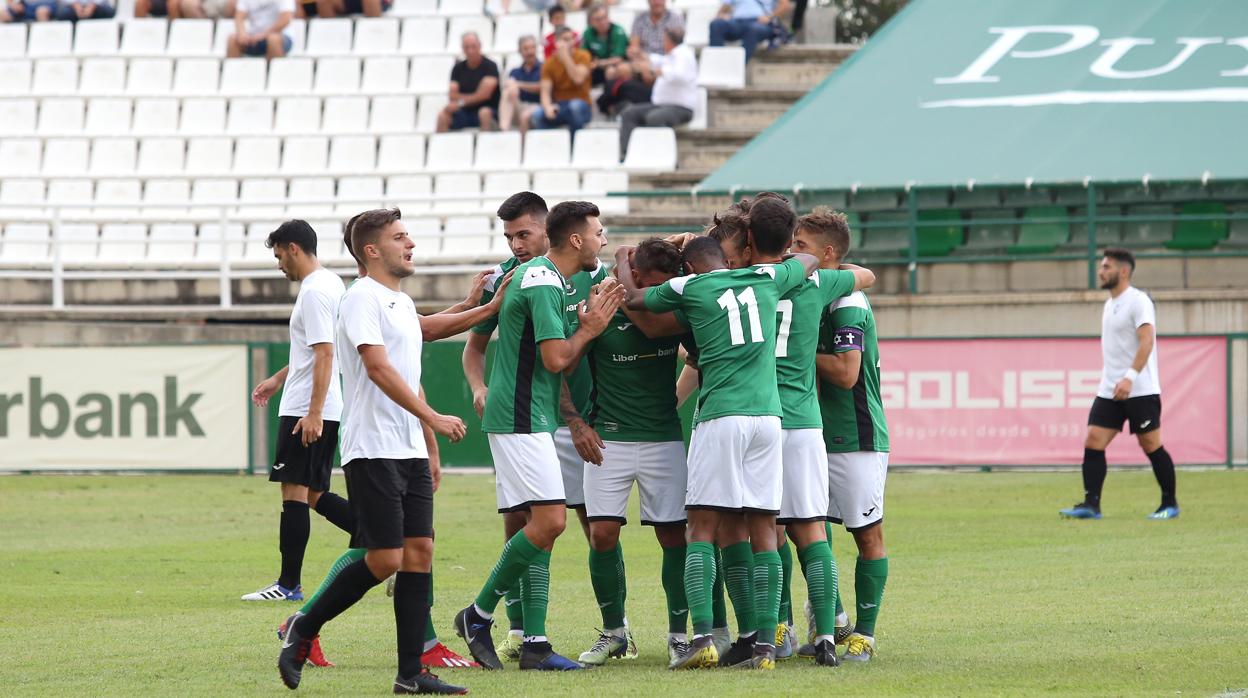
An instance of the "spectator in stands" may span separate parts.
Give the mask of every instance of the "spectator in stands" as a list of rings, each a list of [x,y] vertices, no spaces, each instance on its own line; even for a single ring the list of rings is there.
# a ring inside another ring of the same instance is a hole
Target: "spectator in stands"
[[[150,16],[163,17],[167,17],[170,19],[177,19],[181,17],[181,9],[179,0],[135,0],[134,9],[134,13],[135,17],[142,18]]]
[[[213,19],[233,17],[236,13],[235,0],[173,0],[178,6],[180,18],[206,18]]]
[[[559,28],[566,26],[566,10],[561,6],[555,5],[550,8],[548,13],[548,17],[552,30],[544,39],[543,50],[544,59],[549,60],[556,49],[556,36]],[[580,41],[580,36],[573,32],[577,44],[579,45]]]
[[[638,15],[633,22],[628,53],[629,59],[635,61],[640,60],[652,54],[656,55],[664,52],[665,32],[672,27],[685,28],[682,14],[670,12],[667,7],[666,0],[649,0],[649,12]]]
[[[629,38],[622,27],[610,21],[608,9],[604,4],[593,5],[588,14],[588,26],[581,40],[581,46],[592,56],[591,71],[592,86],[596,86],[615,79],[616,67],[625,61],[629,43]]]
[[[777,17],[786,13],[789,7],[789,0],[725,0],[719,16],[710,23],[709,46],[724,46],[725,41],[740,40],[745,51],[747,62],[751,59],[759,43],[763,41],[769,41],[777,37],[781,30],[775,26]]]
[[[523,0],[523,4],[532,12],[544,12],[557,3],[556,0]],[[503,14],[507,14],[511,12],[511,4],[512,0],[501,0],[501,5]]]
[[[78,0],[71,2],[64,2],[58,7],[56,19],[64,21],[73,21],[93,19],[112,19],[115,15],[115,9],[112,4],[104,0]]]
[[[516,121],[521,132],[527,131],[534,113],[540,108],[541,78],[542,62],[537,59],[537,42],[535,36],[527,35],[519,39],[519,51],[523,63],[511,71],[504,85],[499,114],[499,128],[504,131],[510,130],[514,115],[518,115]]]
[[[634,72],[634,64],[625,62],[616,67],[616,78],[604,84],[604,88],[596,103],[600,111],[607,116],[614,116],[632,104],[642,104],[651,102],[652,87]]]
[[[437,132],[469,128],[491,129],[498,111],[500,98],[499,79],[500,74],[497,64],[483,55],[480,38],[475,32],[467,32],[462,35],[461,46],[465,58],[454,65],[451,74],[448,104],[438,116]]]
[[[0,22],[35,21],[49,21],[57,17],[57,0],[8,0],[0,4]]]
[[[330,18],[343,16],[360,15],[368,17],[379,17],[384,12],[388,11],[393,6],[393,0],[316,0],[315,3],[304,3],[305,14],[308,14],[307,5],[315,5],[314,15],[322,18]]]
[[[674,27],[665,32],[665,53],[659,61],[652,66],[648,63],[642,65],[642,79],[653,85],[650,103],[634,104],[623,111],[621,116],[620,149],[621,157],[626,153],[632,130],[638,126],[657,127],[673,127],[687,123],[692,119],[698,100],[698,68],[696,56],[692,48],[684,44],[684,28]]]
[[[292,38],[284,33],[294,15],[295,0],[237,0],[237,8],[234,16],[236,32],[229,37],[227,47],[227,57],[252,56],[262,56],[273,59],[285,56],[292,46]]]
[[[590,67],[592,59],[587,51],[577,47],[578,40],[575,32],[565,26],[557,30],[556,50],[552,57],[543,64],[541,75],[541,110],[533,114],[532,127],[540,129],[555,128],[565,125],[574,133],[590,121],[592,114],[589,102],[591,85]]]

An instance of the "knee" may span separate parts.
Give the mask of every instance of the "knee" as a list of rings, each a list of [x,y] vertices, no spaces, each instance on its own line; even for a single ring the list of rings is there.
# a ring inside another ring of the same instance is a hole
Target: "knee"
[[[593,549],[598,552],[605,552],[614,549],[618,542],[619,538],[619,531],[618,527],[612,526],[596,526],[591,523],[590,530],[590,544]]]
[[[406,538],[401,567],[405,571],[425,572],[430,570],[433,558],[434,546],[432,537]]]
[[[404,548],[372,550],[366,554],[366,563],[375,578],[383,580],[396,573],[402,565],[404,556]]]
[[[483,125],[493,121],[494,112],[491,107],[483,107],[478,110],[478,118]]]
[[[661,548],[677,548],[685,545],[686,539],[686,532],[684,526],[657,526],[655,529],[656,537]]]

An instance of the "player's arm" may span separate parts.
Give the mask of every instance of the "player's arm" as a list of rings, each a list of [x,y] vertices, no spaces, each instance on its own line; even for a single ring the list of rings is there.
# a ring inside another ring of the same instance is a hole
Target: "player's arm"
[[[586,422],[575,405],[566,379],[562,379],[559,405],[561,414],[571,433],[574,445],[580,456],[584,461],[598,465],[602,464],[602,449],[604,445],[602,440],[593,427]]]
[[[487,270],[478,273],[474,276],[472,285],[467,296],[464,300],[445,309],[437,314],[451,314],[466,311],[479,306],[485,291],[485,287],[492,270]]]
[[[265,407],[272,396],[283,386],[288,374],[288,366],[284,366],[272,376],[265,379],[260,382],[253,391],[251,397],[253,404],[259,407]]]
[[[819,260],[815,256],[803,253],[790,253],[783,256],[783,260],[787,261],[793,259],[797,260],[804,269],[803,279],[813,273],[819,266]]]
[[[573,370],[579,362],[590,341],[603,331],[618,308],[623,297],[623,288],[612,279],[607,279],[593,289],[588,300],[578,308],[579,327],[568,339],[550,338],[540,341],[539,348],[545,369],[554,373],[563,373]],[[535,314],[534,319],[535,323],[539,320]]]
[[[447,437],[454,443],[465,437],[466,428],[462,420],[455,416],[441,414],[432,409],[424,399],[415,392],[389,361],[383,345],[361,344],[358,349],[369,379],[390,399],[429,426],[437,433]]]
[[[427,422],[422,420],[421,424],[423,436],[429,456],[428,458],[433,492],[438,490],[442,476],[442,472],[440,464],[440,448],[434,432]],[[424,401],[426,397],[422,384],[419,393],[419,398]]]
[[[446,312],[420,317],[421,330],[424,341],[434,341],[459,334],[468,330],[496,314],[501,306],[506,286],[510,283],[510,273],[499,282],[495,295],[489,303],[456,313]]]
[[[849,350],[838,353],[826,354],[817,354],[816,359],[816,368],[819,378],[838,387],[845,389],[852,389],[858,381],[861,365],[861,350]]]
[[[699,383],[699,369],[693,365],[686,362],[683,367],[676,384],[676,389],[677,405],[679,409],[698,387]]]
[[[853,291],[860,291],[873,286],[876,279],[875,273],[866,268],[852,264],[844,263],[838,268],[841,270],[854,272],[854,286]]]
[[[1114,399],[1119,401],[1128,399],[1134,382],[1140,371],[1144,369],[1155,346],[1155,329],[1153,323],[1140,324],[1136,329],[1136,336],[1139,345],[1131,367],[1123,378],[1116,384],[1114,392]]]
[[[816,356],[816,371],[819,378],[840,388],[851,389],[856,385],[859,379],[864,345],[864,333],[859,319],[860,312],[853,309],[841,309],[824,316],[821,324],[819,346]]]
[[[487,348],[490,340],[490,335],[471,332],[465,345],[461,361],[465,376],[472,394],[473,406],[479,417],[483,416],[483,412],[488,391],[485,380],[485,360]]]
[[[319,440],[323,432],[323,409],[332,377],[334,348],[331,342],[322,342],[312,346],[314,358],[312,375],[313,379],[312,391],[307,415],[299,419],[292,430],[292,434],[301,434],[301,441],[305,447]]]

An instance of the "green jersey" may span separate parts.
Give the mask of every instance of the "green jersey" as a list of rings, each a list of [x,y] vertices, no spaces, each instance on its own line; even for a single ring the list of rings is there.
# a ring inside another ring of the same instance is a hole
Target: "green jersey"
[[[541,358],[539,346],[542,341],[567,338],[571,334],[565,310],[566,282],[554,264],[545,257],[538,257],[517,267],[497,318],[499,333],[489,376],[489,388],[483,420],[483,431],[493,433],[529,433],[552,432],[556,429],[561,374],[546,370]]]
[[[628,442],[658,442],[683,440],[682,427],[676,404],[677,353],[681,338],[677,336],[650,339],[621,312],[616,313],[609,326],[595,341],[587,354],[596,388],[592,417],[598,433],[604,440]]]
[[[820,406],[822,414],[825,445],[828,452],[835,453],[862,451],[889,452],[888,434],[880,391],[880,362],[875,320],[868,300],[863,292],[856,292],[830,306],[822,321],[818,352],[826,355],[858,350],[862,353],[858,379],[853,388],[847,390],[820,380]]]
[[[807,280],[782,298],[777,307],[777,328],[776,353],[778,389],[783,413],[781,426],[785,429],[807,429],[820,428],[822,424],[816,387],[815,358],[820,338],[820,322],[826,309],[832,302],[853,292],[855,279],[852,271],[820,269],[810,275]]]
[[[495,295],[497,286],[507,273],[519,265],[518,261],[514,256],[495,266],[487,277],[480,304],[484,305],[489,303]],[[491,335],[494,331],[498,324],[498,319],[496,314],[474,326],[471,330],[475,334]]]
[[[733,270],[718,270],[709,273],[678,277],[646,291],[645,306],[653,312],[683,310],[692,329],[699,352],[698,361],[702,379],[695,419],[695,423],[726,416],[782,416],[776,377],[776,335],[777,307],[781,297],[800,285],[806,278],[805,268],[798,260],[791,259],[781,264],[766,264]]]
[[[579,272],[571,277],[565,291],[565,310],[569,327],[569,336],[579,327],[578,308],[580,304],[588,299],[592,287],[606,278],[608,271],[600,262],[593,272]],[[592,424],[591,411],[593,403],[594,381],[587,357],[583,357],[575,370],[566,377],[572,400],[578,411],[586,421]],[[559,427],[566,425],[561,411],[557,414]],[[560,394],[556,393],[556,404]]]

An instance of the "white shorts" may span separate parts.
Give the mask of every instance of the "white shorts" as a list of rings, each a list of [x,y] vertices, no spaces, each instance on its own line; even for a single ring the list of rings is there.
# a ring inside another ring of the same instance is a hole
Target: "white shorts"
[[[828,468],[822,428],[805,429],[786,429],[782,431],[783,489],[778,523],[821,522],[825,520],[829,507]]]
[[[775,416],[724,416],[699,423],[692,434],[688,459],[688,482],[686,496],[686,509],[706,509],[735,512],[744,511],[776,514],[780,510],[782,478],[781,419]]]
[[[830,501],[828,509],[828,519],[835,523],[843,523],[846,529],[851,532],[868,528],[880,522],[884,514],[884,493],[889,454],[884,452],[858,451],[856,452],[827,454]]]
[[[642,525],[683,524],[686,519],[684,507],[687,472],[684,445],[681,441],[659,442],[629,442],[605,441],[602,466],[586,462],[584,466],[585,503],[588,520],[627,522],[626,516],[629,496],[634,482],[638,484]]]
[[[555,449],[558,457],[567,507],[571,508],[583,506],[585,502],[583,482],[585,461],[581,458],[574,444],[571,433],[570,428],[566,426],[559,426],[553,436]]]
[[[495,467],[497,504],[499,513],[526,510],[536,504],[565,504],[565,496],[553,439],[548,432],[525,434],[488,433],[487,437]]]

